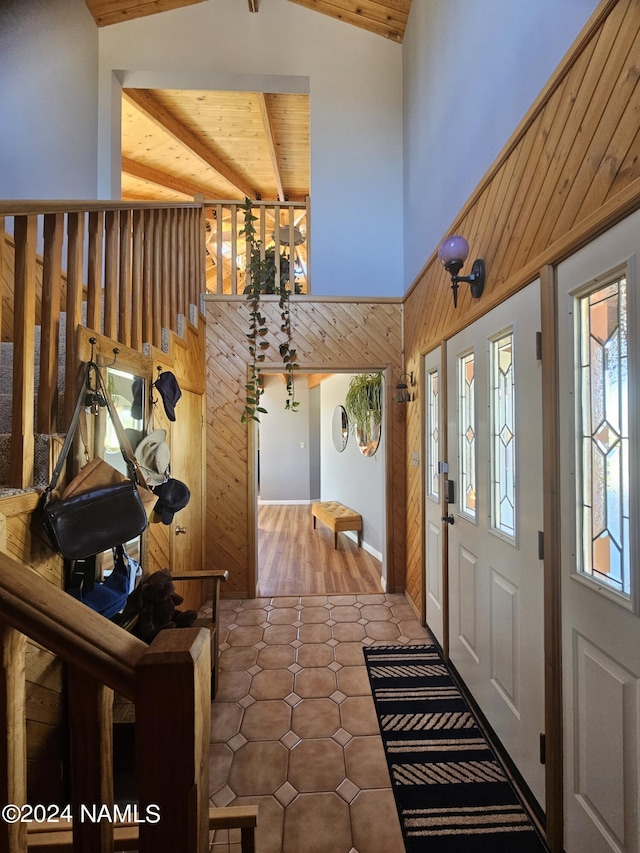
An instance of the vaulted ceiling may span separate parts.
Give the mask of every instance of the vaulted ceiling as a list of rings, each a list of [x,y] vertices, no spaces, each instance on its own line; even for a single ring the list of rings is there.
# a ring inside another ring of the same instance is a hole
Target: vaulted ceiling
[[[208,199],[261,199],[265,201],[303,201],[309,195],[309,95],[248,92],[127,89],[123,92],[122,113],[122,199],[182,201],[201,195]],[[399,42],[403,37],[412,0],[288,0],[294,3]],[[204,0],[84,0],[98,25],[103,26],[199,3]],[[256,13],[271,0],[234,0],[246,5],[246,14]]]
[[[411,0],[288,0],[292,3],[332,17],[398,42],[402,42],[411,5]],[[204,0],[85,0],[86,4],[99,27],[104,26],[200,3]],[[246,1],[248,11],[259,12],[260,4],[266,4],[270,0],[237,0],[238,3]]]

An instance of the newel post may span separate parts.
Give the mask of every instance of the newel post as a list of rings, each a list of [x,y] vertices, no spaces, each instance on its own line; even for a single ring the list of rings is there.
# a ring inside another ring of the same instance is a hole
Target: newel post
[[[135,706],[136,710],[136,769],[138,781],[140,818],[139,853],[206,853],[209,845],[209,759],[211,659],[209,630],[205,629],[166,629],[160,632],[136,666]]]
[[[0,619],[0,807],[10,803],[20,807],[27,803],[26,760],[26,726],[25,713],[26,693],[25,670],[26,637]],[[27,824],[19,821],[13,823],[3,818],[0,822],[0,850],[10,853],[23,853],[27,843],[26,832]]]

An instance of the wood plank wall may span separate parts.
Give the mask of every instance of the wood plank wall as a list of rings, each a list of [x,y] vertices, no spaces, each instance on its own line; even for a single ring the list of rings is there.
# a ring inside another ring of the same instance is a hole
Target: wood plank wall
[[[209,568],[228,569],[230,576],[221,593],[227,597],[253,597],[254,591],[249,589],[251,549],[254,538],[251,509],[248,504],[249,458],[250,451],[248,427],[240,422],[244,407],[244,386],[247,381],[247,351],[248,308],[245,297],[216,297],[207,298],[206,380],[207,384],[207,484],[206,551]],[[402,344],[402,307],[398,300],[361,301],[298,297],[290,303],[294,342],[302,370],[326,373],[339,369],[372,371],[391,367],[394,387],[401,372]],[[387,483],[387,507],[393,514],[393,540],[390,546],[389,562],[395,567],[395,583],[401,589],[404,585],[404,497],[403,478],[391,476]],[[403,471],[405,406],[391,405],[392,425],[391,471]],[[262,305],[270,329],[279,329],[280,322],[277,298],[268,296]],[[277,336],[270,331],[267,338],[271,345],[267,352],[266,368],[283,369],[278,357]]]
[[[405,340],[407,368],[419,375],[422,356],[538,276],[545,264],[555,264],[640,205],[640,3],[636,0],[606,0],[598,8],[573,47],[448,232],[464,234],[471,248],[468,264],[476,257],[484,257],[487,269],[486,291],[480,300],[471,300],[467,285],[461,286],[457,311],[453,309],[449,279],[436,258],[437,247],[405,298]],[[420,450],[422,403],[407,408],[406,459],[407,591],[418,608],[421,602],[424,558],[422,540],[423,509],[420,468],[410,466],[411,451]]]

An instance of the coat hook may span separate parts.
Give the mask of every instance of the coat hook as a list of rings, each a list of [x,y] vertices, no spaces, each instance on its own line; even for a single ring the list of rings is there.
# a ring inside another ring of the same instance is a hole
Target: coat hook
[[[90,361],[93,362],[94,360],[94,348],[97,343],[97,339],[93,336],[89,338],[89,342],[91,346]]]
[[[110,367],[114,365],[116,362],[118,355],[120,352],[119,348],[115,347],[114,347],[112,351],[114,355],[114,358],[112,362],[107,365],[106,366],[106,367]]]

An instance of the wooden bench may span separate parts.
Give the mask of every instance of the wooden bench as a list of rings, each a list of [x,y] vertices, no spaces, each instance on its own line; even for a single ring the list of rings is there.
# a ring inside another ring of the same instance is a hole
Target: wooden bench
[[[334,532],[334,548],[337,549],[337,540],[338,532],[349,531],[357,531],[357,541],[358,547],[361,547],[362,528],[362,519],[361,515],[346,507],[338,502],[332,501],[327,502],[314,502],[312,506],[313,528],[316,529],[316,520],[319,520]]]

